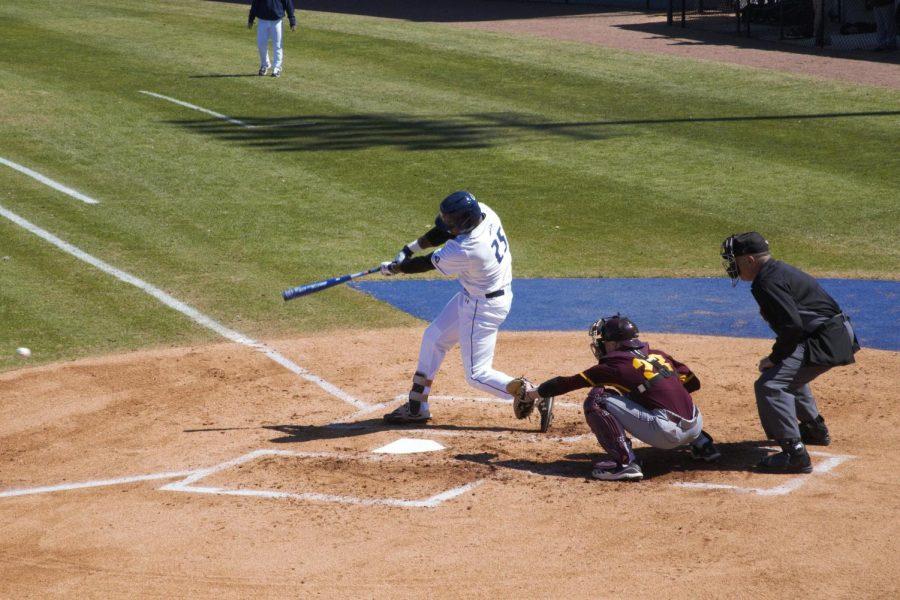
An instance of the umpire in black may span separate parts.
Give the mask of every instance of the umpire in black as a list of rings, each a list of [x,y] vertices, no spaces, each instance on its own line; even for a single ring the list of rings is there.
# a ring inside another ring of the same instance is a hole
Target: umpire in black
[[[729,236],[722,244],[722,256],[726,270],[735,286],[738,279],[752,282],[751,291],[760,308],[761,315],[777,336],[770,354],[759,362],[760,376],[755,384],[756,400],[762,426],[768,438],[777,440],[783,451],[767,457],[757,465],[760,470],[781,473],[811,473],[813,468],[805,444],[826,445],[830,444],[830,435],[809,387],[810,382],[833,367],[852,363],[859,346],[849,319],[834,300],[812,276],[771,256],[768,242],[756,231]]]

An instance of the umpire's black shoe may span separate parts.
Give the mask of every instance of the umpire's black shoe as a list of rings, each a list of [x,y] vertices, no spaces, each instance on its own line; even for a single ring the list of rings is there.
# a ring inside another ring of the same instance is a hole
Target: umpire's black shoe
[[[826,446],[830,445],[831,440],[829,432],[823,417],[820,415],[813,421],[800,422],[799,426],[802,442],[807,445],[817,445]]]
[[[800,440],[794,439],[792,440],[785,440],[780,442],[783,451],[769,456],[765,458],[757,464],[757,469],[764,472],[771,473],[793,474],[796,473],[812,473],[813,469],[810,457],[803,443]]]

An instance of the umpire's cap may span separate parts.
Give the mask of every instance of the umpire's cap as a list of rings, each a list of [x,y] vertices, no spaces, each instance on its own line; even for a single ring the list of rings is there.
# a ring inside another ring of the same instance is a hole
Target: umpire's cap
[[[769,251],[769,245],[766,239],[758,232],[752,231],[731,236],[731,254],[734,256],[740,256],[765,253]]]

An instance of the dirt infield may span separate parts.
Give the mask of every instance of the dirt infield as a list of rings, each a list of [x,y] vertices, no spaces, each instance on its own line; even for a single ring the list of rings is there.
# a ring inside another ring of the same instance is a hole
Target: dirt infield
[[[800,48],[786,44],[743,38],[735,35],[668,26],[665,14],[608,9],[595,14],[492,21],[462,21],[459,26],[509,33],[522,33],[557,39],[590,43],[623,50],[663,54],[699,60],[706,60],[812,76],[820,78],[900,89],[900,59],[896,53],[880,54],[865,50],[851,51],[837,51]]]
[[[704,385],[696,397],[725,455],[720,464],[699,467],[684,453],[638,449],[649,479],[637,484],[610,484],[588,480],[589,464],[601,454],[580,415],[578,394],[560,398],[556,422],[549,435],[536,434],[537,421],[515,421],[508,405],[489,401],[465,386],[456,354],[450,355],[434,389],[433,423],[418,429],[381,426],[381,408],[364,414],[246,348],[227,345],[154,351],[0,373],[0,509],[0,597],[75,595],[99,597],[151,596],[432,597],[676,597],[895,597],[900,583],[896,546],[898,519],[896,373],[900,371],[900,353],[863,350],[856,365],[828,373],[814,386],[835,441],[813,458],[819,472],[801,477],[756,475],[747,468],[766,452],[752,401],[753,364],[768,348],[768,341],[649,334],[645,337],[696,367]],[[284,354],[368,403],[389,401],[406,390],[421,328],[364,334],[328,335],[273,343]],[[586,335],[574,333],[503,333],[497,355],[497,366],[538,379],[589,365]],[[371,451],[400,438],[432,439],[446,449],[422,454],[382,455]],[[61,484],[72,488],[11,496],[3,491]],[[148,480],[118,482],[117,477],[154,476]]]

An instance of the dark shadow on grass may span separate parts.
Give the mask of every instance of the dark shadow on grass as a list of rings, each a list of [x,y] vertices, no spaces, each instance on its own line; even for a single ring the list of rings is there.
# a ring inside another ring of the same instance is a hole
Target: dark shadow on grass
[[[258,73],[247,73],[225,74],[214,73],[210,74],[203,74],[191,75],[187,78],[232,78],[255,77],[259,77]]]
[[[194,132],[251,147],[281,152],[361,150],[382,147],[392,147],[409,151],[455,149],[479,149],[509,142],[557,137],[585,141],[603,140],[617,134],[588,124],[559,122],[546,122],[531,116],[507,113],[462,115],[457,117],[436,117],[393,114],[309,115],[271,118],[235,117],[249,126],[236,125],[217,119],[209,119],[171,122]]]
[[[764,441],[746,441],[733,443],[716,443],[723,456],[718,461],[711,463],[693,460],[686,449],[668,450],[661,450],[654,448],[636,448],[635,453],[642,466],[646,480],[673,472],[697,471],[740,472],[752,472],[755,464],[771,452],[768,448],[772,442]],[[529,459],[513,459],[497,460],[497,455],[492,453],[460,454],[456,458],[494,467],[524,471],[544,476],[589,479],[593,462],[607,458],[598,447],[598,453],[576,453],[567,455],[564,459],[549,461],[540,461]]]
[[[433,117],[396,114],[304,115],[290,117],[257,118],[245,116],[235,117],[249,125],[242,126],[215,119],[177,121],[169,122],[197,133],[250,147],[283,152],[363,150],[380,147],[393,147],[407,151],[484,148],[507,143],[538,141],[554,138],[581,141],[598,141],[627,134],[620,127],[637,126],[695,125],[713,123],[822,120],[867,117],[894,117],[900,115],[900,110],[880,111],[690,117],[581,121],[546,121],[533,116],[514,113],[484,113],[445,117]]]

